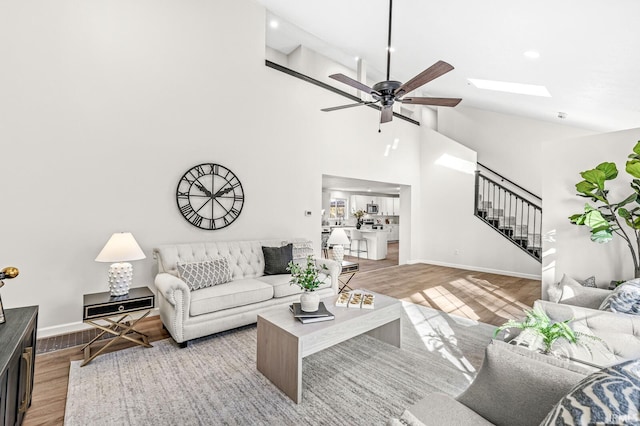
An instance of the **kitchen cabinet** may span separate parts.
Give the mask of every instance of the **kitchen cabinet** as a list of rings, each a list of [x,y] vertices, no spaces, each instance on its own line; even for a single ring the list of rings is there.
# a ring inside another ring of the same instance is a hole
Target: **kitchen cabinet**
[[[388,241],[399,241],[399,225],[395,224],[388,224],[390,225],[385,225],[385,229],[387,229],[389,233],[388,237]]]
[[[400,202],[399,198],[393,198],[393,215],[397,215],[396,216],[400,215]]]
[[[33,388],[36,336],[36,330],[38,306],[10,309],[5,310],[6,323],[0,325],[0,341],[3,345],[0,349],[0,425],[20,425],[28,408],[31,404],[31,399]]]

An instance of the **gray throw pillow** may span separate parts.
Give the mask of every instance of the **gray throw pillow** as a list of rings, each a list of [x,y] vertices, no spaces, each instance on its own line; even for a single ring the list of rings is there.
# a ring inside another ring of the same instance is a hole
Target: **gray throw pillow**
[[[469,387],[457,400],[494,424],[500,426],[526,426],[539,424],[562,396],[566,394],[572,387],[587,375],[587,371],[560,359],[500,341],[493,341],[486,349],[483,364],[474,381]]]
[[[192,291],[228,282],[232,280],[232,272],[229,259],[226,257],[214,258],[208,261],[185,263],[177,263],[177,267],[179,276],[187,285]]]
[[[287,267],[289,262],[293,260],[292,254],[293,244],[287,244],[286,246],[278,247],[262,247],[265,263],[264,275],[288,274]]]
[[[583,280],[579,280],[579,282],[582,286],[586,287],[597,288],[597,286],[595,280],[595,276],[591,276]]]
[[[567,395],[562,398],[544,420],[543,426],[559,425],[640,425],[640,360],[631,360],[601,370],[590,375],[578,383]]]
[[[640,314],[640,279],[634,279],[624,283],[615,288],[603,301],[599,308],[601,310],[606,310],[619,313],[623,313],[636,315]]]

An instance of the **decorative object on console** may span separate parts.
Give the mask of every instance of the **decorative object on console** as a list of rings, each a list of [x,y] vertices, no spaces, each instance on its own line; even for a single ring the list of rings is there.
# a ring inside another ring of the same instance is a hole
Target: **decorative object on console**
[[[108,277],[111,296],[121,296],[127,294],[131,285],[133,274],[133,268],[129,261],[145,259],[146,257],[142,250],[131,233],[127,232],[121,233],[114,233],[94,260],[98,262],[113,262],[110,267]]]
[[[244,193],[241,183],[235,174],[227,168],[218,164],[210,163],[204,163],[193,167],[186,172],[179,181],[176,193],[178,207],[181,213],[188,222],[199,228],[209,230],[217,230],[228,226],[237,219],[242,210],[244,202]]]
[[[10,266],[3,268],[0,272],[0,288],[4,286],[4,282],[1,280],[15,278],[19,273],[18,268]],[[6,323],[6,320],[1,297],[0,295],[0,324]]]
[[[362,219],[365,214],[366,213],[362,210],[360,209],[352,212],[353,216],[356,217],[357,221],[356,226],[357,229],[360,229],[363,223],[363,221]]]
[[[323,282],[319,277],[319,272],[329,270],[324,264],[319,268],[312,257],[308,256],[304,267],[292,261],[289,262],[287,269],[291,274],[290,284],[295,284],[304,290],[300,297],[300,301],[301,309],[306,312],[314,312],[318,310],[319,302],[319,295],[314,292]]]
[[[553,322],[542,308],[536,306],[531,310],[524,310],[526,316],[523,321],[510,320],[497,328],[494,333],[494,338],[502,331],[511,328],[523,330],[523,332],[513,340],[518,343],[527,343],[532,348],[539,349],[542,354],[553,354],[552,350],[555,343],[561,339],[573,344],[578,344],[590,350],[587,344],[587,339],[597,340],[603,342],[596,336],[572,330],[569,326],[572,319]],[[527,340],[532,337],[532,341]]]
[[[343,228],[335,228],[332,232],[327,242],[328,245],[332,246],[334,260],[338,262],[342,262],[344,255],[344,245],[350,245],[350,241],[345,232]]]
[[[624,239],[630,251],[633,261],[635,278],[640,278],[640,210],[638,201],[640,196],[640,187],[636,182],[640,177],[640,141],[638,141],[633,149],[626,164],[625,169],[632,179],[630,185],[633,190],[632,194],[618,202],[613,202],[609,198],[609,190],[604,188],[606,181],[613,180],[619,175],[615,163],[603,162],[593,169],[584,171],[580,173],[583,180],[575,185],[579,197],[589,198],[595,203],[602,203],[602,205],[594,207],[586,202],[583,213],[575,214],[569,217],[570,222],[577,225],[587,225],[591,230],[591,242],[606,243],[612,240],[614,233]],[[629,229],[632,233],[630,237],[625,229]]]

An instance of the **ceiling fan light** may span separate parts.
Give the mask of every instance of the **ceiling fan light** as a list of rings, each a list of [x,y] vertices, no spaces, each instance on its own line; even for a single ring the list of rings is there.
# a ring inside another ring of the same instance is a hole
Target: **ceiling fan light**
[[[488,90],[498,91],[519,94],[544,97],[551,97],[551,95],[545,86],[517,83],[498,81],[468,78],[468,81],[478,88]]]

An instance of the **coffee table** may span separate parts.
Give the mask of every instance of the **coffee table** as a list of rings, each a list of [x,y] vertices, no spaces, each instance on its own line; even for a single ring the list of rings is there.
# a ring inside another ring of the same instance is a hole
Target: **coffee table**
[[[325,305],[335,316],[335,320],[304,324],[293,317],[287,306],[281,306],[259,314],[257,318],[257,369],[296,403],[300,403],[302,399],[302,358],[357,336],[365,333],[397,347],[401,347],[401,323],[402,303],[396,299],[375,293],[375,309],[336,307],[335,302],[338,296],[332,296],[322,299]]]

